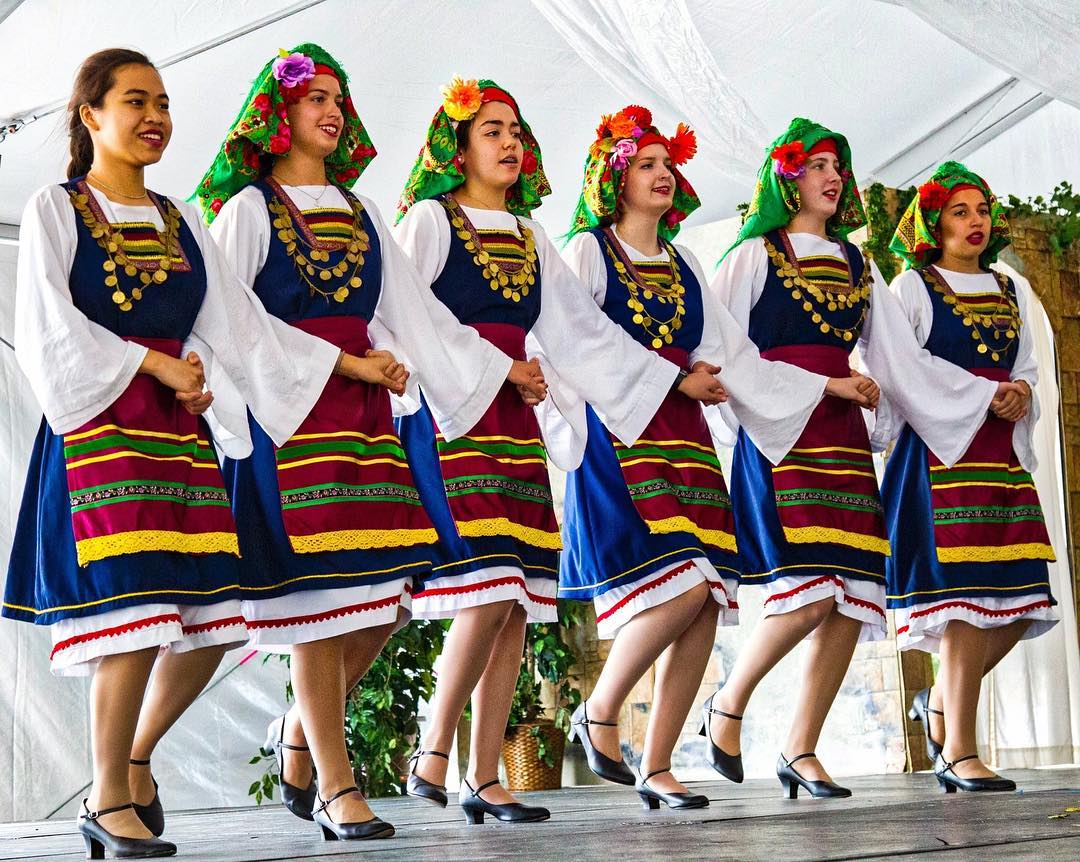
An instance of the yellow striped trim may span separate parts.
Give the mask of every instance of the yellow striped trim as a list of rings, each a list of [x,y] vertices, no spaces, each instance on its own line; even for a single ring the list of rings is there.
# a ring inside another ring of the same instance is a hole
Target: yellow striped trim
[[[480,519],[465,521],[455,520],[459,534],[463,537],[475,537],[509,536],[536,547],[556,551],[563,549],[559,532],[550,532],[514,523],[508,519],[501,518]]]
[[[427,567],[428,563],[424,561],[406,564],[387,569],[364,572],[359,574],[353,573],[316,574],[295,577],[267,586],[240,586],[241,592],[255,592],[275,590],[285,586],[310,580],[333,578],[355,578],[359,576],[371,576],[385,574],[390,574],[400,571]]]
[[[123,428],[114,424],[107,424],[85,432],[62,435],[65,443],[76,442],[99,434],[108,431],[116,431],[126,435],[173,440],[183,442],[198,438],[198,434],[178,435],[162,432],[155,432],[136,429]],[[208,446],[208,440],[198,439],[198,443]]]
[[[345,437],[359,439],[366,442],[375,443],[386,441],[396,442],[400,442],[398,435],[388,435],[370,436],[359,432],[343,431],[341,432],[335,432],[304,434],[297,434],[289,438],[285,445],[293,441],[326,438],[343,438]]]
[[[744,580],[768,577],[777,573],[795,569],[811,568],[816,569],[828,569],[840,572],[849,572],[866,576],[884,582],[886,578],[883,574],[860,569],[829,564],[793,564],[774,568],[762,573],[744,573],[742,576]]]
[[[529,438],[525,439],[499,435],[489,436],[462,435],[462,437],[456,438],[455,442],[462,440],[470,440],[482,442],[507,442],[525,445],[535,444],[542,445],[543,441],[539,438]],[[437,439],[444,442],[447,442],[441,433],[436,435]]]
[[[91,562],[125,554],[152,551],[164,551],[193,554],[198,553],[227,553],[240,556],[236,533],[229,532],[186,533],[175,531],[141,530],[90,538],[76,542],[76,547],[79,567],[85,566]]]
[[[926,590],[914,591],[904,594],[886,596],[890,599],[899,600],[920,595],[939,595],[957,592],[969,592],[973,590],[1003,592],[1010,592],[1026,590],[1041,587],[1050,588],[1049,581],[1040,582],[1016,586],[1001,587],[997,586],[970,586],[947,588],[936,590]]]
[[[692,441],[680,440],[656,440],[640,439],[632,446],[627,446],[619,441],[614,441],[616,449],[630,449],[634,446],[644,446],[648,445],[663,446],[674,446],[691,447],[710,454],[715,454],[715,450],[713,447],[700,444]]]
[[[963,487],[990,487],[1014,489],[1028,489],[1035,490],[1034,483],[1022,483],[1016,484],[1005,482],[956,482],[950,483],[936,484],[932,485],[932,490],[936,490]]]
[[[1023,472],[1024,468],[1020,465],[1013,467],[1006,463],[984,462],[961,462],[956,464],[951,468],[944,465],[930,467],[931,472],[952,470],[963,468],[988,468],[1005,469],[1009,472]]]
[[[724,475],[721,468],[695,461],[676,462],[661,458],[655,458],[643,457],[624,460],[620,461],[620,466],[625,467],[639,464],[648,463],[664,464],[676,468],[699,468],[713,473],[720,476]]]
[[[840,452],[869,455],[873,454],[867,449],[863,449],[839,447],[817,447],[815,448],[794,448],[789,451],[792,453],[809,454],[825,452]]]
[[[558,569],[552,567],[529,564],[525,564],[521,557],[515,554],[490,554],[462,559],[451,563],[431,567],[433,572],[462,565],[473,562],[477,562],[488,559],[504,559],[510,557],[517,560],[521,569],[536,569],[558,574]]]
[[[774,467],[772,472],[776,473],[795,470],[821,474],[836,475],[854,475],[872,478],[876,478],[876,474],[872,472],[861,471],[857,470],[837,470],[811,467],[802,465],[790,465],[782,467]]]
[[[1034,559],[1057,561],[1052,547],[1044,543],[1024,543],[1024,544],[1000,546],[965,546],[942,548],[937,549],[938,562],[949,563],[972,562],[998,562]]]
[[[335,462],[353,463],[362,466],[366,466],[386,464],[404,468],[408,466],[407,462],[390,458],[364,459],[341,455],[339,456],[324,456],[294,461],[278,462],[277,467],[280,472],[292,468],[318,463]]]
[[[302,536],[288,536],[295,553],[316,553],[329,551],[378,549],[433,544],[438,541],[438,534],[434,528],[425,529],[371,530],[346,530],[326,532]]]
[[[162,462],[175,461],[187,462],[194,468],[218,469],[219,464],[215,461],[204,461],[196,462],[193,456],[184,455],[178,456],[156,456],[129,450],[70,462],[66,465],[68,470],[83,466],[125,458],[138,458]]]
[[[796,528],[784,527],[784,534],[788,542],[797,544],[828,543],[840,544],[863,550],[882,554],[886,556],[891,556],[890,545],[888,539],[855,533],[835,528],[819,526],[809,526]]]
[[[546,465],[546,460],[543,458],[526,458],[518,459],[506,457],[496,456],[477,451],[472,451],[453,454],[439,454],[440,461],[448,461],[471,457],[482,457],[503,464],[537,464]]]
[[[690,533],[706,544],[717,547],[730,552],[737,552],[736,538],[733,534],[720,530],[710,530],[701,528],[685,516],[676,516],[657,521],[644,520],[652,534],[663,534],[681,532]]]

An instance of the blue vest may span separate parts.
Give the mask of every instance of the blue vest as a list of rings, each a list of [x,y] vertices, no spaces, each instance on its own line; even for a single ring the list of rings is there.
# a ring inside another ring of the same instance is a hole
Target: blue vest
[[[369,214],[362,211],[363,227],[369,238],[370,249],[363,253],[364,261],[356,274],[363,280],[360,288],[351,288],[343,303],[313,291],[301,277],[276,229],[271,228],[271,237],[266,260],[255,280],[253,289],[269,313],[289,323],[307,319],[334,316],[355,316],[371,321],[381,293],[381,250],[379,238]],[[345,258],[347,250],[328,250],[329,260],[320,262],[320,268],[333,267]],[[277,198],[273,190],[264,180],[253,184],[263,195],[267,205]],[[340,277],[335,276],[321,283],[315,275],[312,279],[316,284],[330,286],[329,293],[346,282]],[[348,191],[342,190],[349,199],[355,201],[355,197]],[[300,235],[301,231],[294,217],[294,227]],[[268,212],[272,224],[274,216]]]
[[[432,284],[431,289],[435,295],[463,324],[495,323],[516,325],[526,332],[530,331],[539,317],[541,306],[541,271],[537,266],[535,284],[530,287],[529,293],[517,302],[504,298],[501,292],[492,289],[482,270],[473,260],[474,253],[466,249],[463,241],[450,223],[450,245],[447,259],[442,271]],[[445,211],[449,223],[450,213]]]
[[[840,347],[850,354],[856,344],[858,332],[851,341],[845,341],[830,332],[823,333],[811,317],[812,312],[805,311],[802,304],[806,300],[792,298],[791,288],[784,285],[784,278],[769,258],[765,284],[762,294],[750,313],[748,332],[750,338],[761,352],[780,346],[811,344]],[[833,312],[815,303],[814,311],[818,312],[826,322],[840,329],[850,328],[857,323],[865,305],[870,304],[868,299],[851,306],[842,306]],[[851,270],[852,284],[859,283],[866,265],[857,247],[845,239],[844,245]],[[780,251],[785,251],[779,231],[771,231],[764,236]]]
[[[641,325],[633,322],[634,311],[627,304],[630,299],[630,293],[615,269],[609,249],[609,240],[602,228],[594,228],[590,232],[598,241],[606,270],[607,288],[602,310],[610,318],[640,343],[652,349],[652,338]],[[674,337],[671,346],[691,352],[700,346],[704,322],[701,287],[692,269],[672,245],[681,281],[685,290],[684,297],[684,313],[681,319],[681,327],[671,333]],[[673,305],[669,303],[662,304],[655,295],[650,299],[645,299],[639,290],[639,300],[645,307],[645,313],[657,319],[666,320],[672,316]]]
[[[107,274],[102,268],[108,257],[84,224],[76,211],[77,247],[69,278],[69,284],[73,305],[89,319],[121,337],[185,339],[190,333],[200,309],[206,290],[206,271],[199,246],[186,222],[180,218],[179,239],[183,255],[191,269],[185,273],[174,267],[163,284],[152,282],[144,287],[138,276],[127,276],[120,267],[114,273],[118,279],[117,287],[130,297],[133,288],[142,288],[142,299],[132,301],[132,309],[123,312],[111,297],[116,289],[105,285],[104,279]],[[67,190],[92,195],[82,178],[75,178],[61,185]],[[153,199],[167,222],[165,197],[149,192]],[[88,205],[94,207],[92,197]]]
[[[1003,368],[1011,370],[1018,352],[1019,330],[1013,339],[1006,339],[1003,332],[1000,339],[995,340],[992,327],[975,324],[979,328],[982,339],[990,349],[985,353],[978,353],[979,341],[971,337],[971,329],[963,324],[963,320],[953,312],[953,307],[944,301],[943,295],[936,290],[930,277],[920,269],[919,273],[927,290],[933,310],[933,322],[925,347],[931,354],[945,359],[965,369],[986,368]],[[1006,295],[1015,306],[1016,302],[1015,286],[1011,279],[1007,279]],[[1000,346],[998,361],[993,360],[991,350]]]

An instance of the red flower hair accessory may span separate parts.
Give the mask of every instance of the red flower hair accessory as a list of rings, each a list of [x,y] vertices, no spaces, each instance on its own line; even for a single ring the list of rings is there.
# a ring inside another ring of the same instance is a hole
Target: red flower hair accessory
[[[792,180],[805,175],[805,163],[808,157],[803,141],[796,140],[789,143],[778,146],[772,150],[770,156],[774,161],[774,170],[782,178]]]
[[[693,158],[697,150],[697,144],[696,135],[692,129],[683,123],[679,123],[676,130],[675,134],[670,137],[667,145],[668,153],[673,165],[678,166],[683,165]]]
[[[930,181],[919,187],[919,197],[920,207],[926,210],[937,210],[942,208],[948,200],[951,194],[950,190],[941,183],[934,181]]]

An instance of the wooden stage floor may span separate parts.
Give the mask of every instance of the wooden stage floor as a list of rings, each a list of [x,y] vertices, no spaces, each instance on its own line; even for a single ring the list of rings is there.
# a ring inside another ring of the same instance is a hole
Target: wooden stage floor
[[[297,820],[277,803],[260,807],[169,813],[166,837],[179,844],[178,859],[223,862],[264,862],[310,858],[328,862],[349,859],[485,862],[494,859],[537,860],[725,860],[783,862],[807,860],[891,859],[900,862],[957,862],[961,860],[1080,860],[1080,811],[1056,818],[1069,807],[1080,807],[1080,768],[1008,771],[1021,788],[1015,794],[940,794],[931,774],[858,777],[846,781],[856,794],[849,800],[785,800],[776,780],[750,780],[740,786],[721,781],[691,784],[710,797],[711,807],[698,811],[645,813],[631,789],[608,785],[525,795],[529,802],[547,805],[553,812],[550,822],[527,825],[490,824],[468,827],[454,801],[443,811],[409,799],[376,800],[377,813],[397,826],[397,836],[388,840],[348,843],[322,841],[315,825]],[[30,859],[63,862],[85,858],[82,841],[68,821],[0,824],[0,859]]]

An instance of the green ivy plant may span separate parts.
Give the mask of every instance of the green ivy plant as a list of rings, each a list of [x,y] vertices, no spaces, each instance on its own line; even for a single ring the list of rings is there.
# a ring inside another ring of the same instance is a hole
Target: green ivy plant
[[[890,251],[889,245],[901,217],[918,190],[913,186],[905,190],[897,190],[897,202],[895,211],[890,212],[887,203],[886,187],[880,183],[874,183],[864,192],[864,206],[867,214],[868,226],[868,237],[863,249],[877,265],[887,283],[891,282],[901,269],[901,260]]]
[[[1063,181],[1054,188],[1048,201],[1042,195],[1023,201],[1013,195],[1009,195],[1007,205],[1008,216],[1012,218],[1019,216],[1034,216],[1041,217],[1046,221],[1048,228],[1048,242],[1055,256],[1060,258],[1080,236],[1080,194],[1074,192],[1071,183]]]
[[[550,767],[554,765],[553,757],[536,723],[546,717],[546,710],[541,702],[542,682],[546,681],[554,685],[556,697],[553,720],[556,726],[565,732],[569,730],[571,713],[581,703],[582,693],[570,680],[570,671],[579,659],[576,649],[567,640],[568,632],[581,622],[587,604],[579,602],[558,601],[558,622],[533,624],[527,627],[523,660],[516,685],[508,723],[508,730],[518,725],[533,724],[529,732],[537,742],[538,758]]]
[[[346,742],[357,784],[367,797],[400,795],[406,757],[418,735],[417,716],[421,701],[430,700],[435,687],[434,663],[442,648],[445,626],[442,621],[414,620],[392,636],[362,681],[350,694],[346,704],[345,726]],[[280,781],[274,757],[258,754],[248,762],[253,765],[264,763],[264,773],[250,786],[248,792],[258,804],[272,799]],[[291,687],[287,686],[286,697],[291,700]]]

